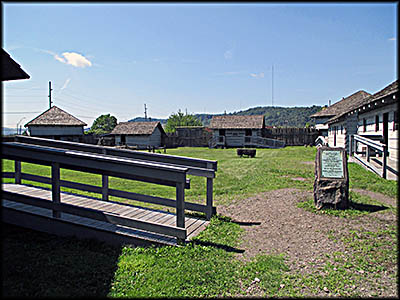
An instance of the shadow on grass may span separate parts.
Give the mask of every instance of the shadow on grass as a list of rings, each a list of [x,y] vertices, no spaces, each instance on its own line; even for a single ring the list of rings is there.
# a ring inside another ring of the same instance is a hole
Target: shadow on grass
[[[195,245],[207,246],[214,247],[220,249],[222,249],[228,252],[240,253],[244,253],[246,251],[244,250],[222,244],[211,242],[202,241],[198,240],[194,240],[196,241],[191,241],[188,243]]]
[[[78,239],[71,237],[67,238],[2,223],[2,296],[15,297],[25,296],[32,297],[80,297],[84,296],[95,297],[106,297],[110,290],[121,252],[121,248],[90,239]]]
[[[230,222],[237,224],[241,226],[248,226],[261,225],[261,222],[246,222],[231,220]]]
[[[381,211],[387,209],[388,209],[388,207],[381,205],[377,206],[379,205],[362,204],[354,202],[350,202],[349,205],[350,208],[356,210],[366,212],[374,212]]]

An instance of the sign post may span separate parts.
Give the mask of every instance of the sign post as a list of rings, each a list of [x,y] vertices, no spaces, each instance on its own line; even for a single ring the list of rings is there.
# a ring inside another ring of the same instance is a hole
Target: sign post
[[[314,197],[314,202],[317,209],[328,207],[338,209],[345,209],[349,207],[349,183],[346,152],[344,148],[339,148],[321,147],[317,149],[315,165]]]

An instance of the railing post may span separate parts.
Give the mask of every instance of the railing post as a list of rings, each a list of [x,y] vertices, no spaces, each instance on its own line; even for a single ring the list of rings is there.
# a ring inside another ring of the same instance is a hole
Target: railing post
[[[206,213],[206,219],[209,220],[211,219],[213,212],[213,178],[207,178],[207,182],[206,193],[207,193],[206,198],[206,204],[207,208]]]
[[[109,180],[108,175],[106,175],[102,174],[102,200],[104,201],[108,201],[109,199]],[[107,149],[103,147],[102,152],[105,155],[107,155]]]
[[[387,147],[385,144],[383,147],[383,153],[382,170],[382,176],[385,180],[386,178],[387,171],[386,173],[387,165]]]
[[[15,180],[15,184],[21,184],[22,171],[21,170],[21,161],[17,161],[17,159],[14,164],[14,168],[15,172],[14,171]]]
[[[102,178],[102,200],[104,201],[108,201],[109,199],[109,179],[108,175],[104,175],[103,173]]]
[[[370,162],[370,146],[369,145],[365,145],[367,146],[366,152],[366,156],[367,162]]]
[[[52,200],[54,204],[56,203],[60,203],[60,167],[59,163],[52,163],[51,168],[51,173],[52,193]],[[60,218],[61,214],[60,212],[53,208],[53,217],[56,218]]]
[[[176,215],[177,217],[176,222],[176,226],[178,227],[185,228],[185,222],[184,203],[184,183],[177,183],[176,186]]]

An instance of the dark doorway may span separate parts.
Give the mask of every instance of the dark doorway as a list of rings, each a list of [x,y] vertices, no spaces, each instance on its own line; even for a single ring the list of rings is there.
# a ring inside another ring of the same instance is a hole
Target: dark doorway
[[[250,129],[245,129],[245,136],[252,136],[252,130]]]
[[[219,129],[219,135],[221,136],[225,136],[225,129]]]
[[[121,144],[125,145],[126,143],[126,136],[125,135],[121,135]]]

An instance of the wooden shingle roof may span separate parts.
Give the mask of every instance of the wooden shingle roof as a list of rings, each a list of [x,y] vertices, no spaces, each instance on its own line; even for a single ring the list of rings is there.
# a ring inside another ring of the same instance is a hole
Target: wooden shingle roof
[[[398,80],[396,80],[381,90],[367,98],[355,108],[359,108],[359,107],[370,103],[395,93],[398,92]]]
[[[86,126],[87,124],[61,109],[56,106],[53,106],[23,126],[25,127],[32,126]]]
[[[371,96],[371,94],[362,90],[359,91],[349,96],[320,111],[310,116],[310,117],[314,118],[315,117],[335,117],[344,113],[357,107],[362,103],[364,99],[370,96]]]
[[[228,115],[224,115],[220,116],[213,116],[209,127],[212,129],[260,129],[264,128],[264,115],[252,115],[248,116]]]
[[[328,120],[326,123],[329,124],[333,123],[337,121],[343,117],[343,116],[352,111],[362,107],[371,103],[387,96],[395,93],[398,92],[398,80],[397,80],[392,83],[383,89],[374,94],[367,97],[363,98],[359,101],[356,102],[348,109]]]
[[[159,128],[162,133],[165,133],[162,127],[160,122],[156,121],[152,122],[119,122],[110,134],[119,135],[119,134],[130,135],[151,135],[154,131],[156,127],[160,127]]]
[[[1,81],[13,80],[24,79],[29,79],[30,77],[20,66],[17,62],[13,60],[9,54],[3,49],[2,49],[0,54],[1,58]]]

